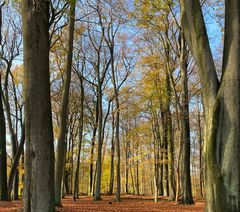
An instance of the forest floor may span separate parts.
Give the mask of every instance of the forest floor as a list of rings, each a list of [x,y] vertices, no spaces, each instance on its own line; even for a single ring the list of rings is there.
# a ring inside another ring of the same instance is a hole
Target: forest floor
[[[188,206],[179,204],[175,202],[169,201],[164,197],[160,197],[159,203],[154,203],[153,198],[150,196],[123,195],[122,196],[122,202],[119,203],[114,201],[114,196],[106,196],[102,196],[102,201],[93,201],[92,197],[82,196],[75,202],[72,201],[71,197],[67,197],[62,200],[63,207],[58,207],[56,212],[75,212],[82,211],[80,212],[95,211],[103,212],[108,211],[139,212],[149,212],[153,211],[172,212],[185,212],[189,211],[196,212],[200,212],[204,211],[204,207],[205,205],[204,200],[195,199],[195,204]],[[13,201],[11,202],[0,202],[0,212],[7,212],[22,211],[22,205],[21,201]]]

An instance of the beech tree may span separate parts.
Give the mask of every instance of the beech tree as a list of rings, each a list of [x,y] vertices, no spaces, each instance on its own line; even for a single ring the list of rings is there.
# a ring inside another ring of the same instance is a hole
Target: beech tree
[[[237,0],[225,0],[225,23],[224,46],[222,72],[220,80],[218,79],[216,69],[210,47],[205,23],[202,12],[201,6],[199,0],[189,1],[185,0],[181,2],[184,14],[183,27],[186,39],[191,50],[198,67],[198,71],[202,86],[203,92],[203,101],[205,112],[206,125],[205,129],[206,145],[206,211],[240,211],[240,190],[239,192],[240,181],[239,138],[240,140],[239,127],[240,104],[239,97],[239,82],[240,66],[239,62],[240,50],[239,35],[240,37],[240,2]]]
[[[6,142],[6,127],[5,118],[2,100],[2,88],[0,87],[0,133],[1,138],[0,143],[0,183],[0,200],[6,200],[8,199],[7,186],[7,161]],[[0,80],[1,80],[1,74],[0,76]],[[1,87],[1,81],[0,84]]]
[[[2,73],[0,73],[0,138],[1,136],[0,141],[0,200],[6,200],[8,199],[7,192],[7,161],[6,142],[6,125],[4,111],[2,99],[3,98],[2,85],[1,81],[2,79]],[[0,46],[2,43],[2,7],[4,6],[5,2],[2,2],[0,6]],[[0,57],[0,63],[2,62]]]
[[[25,163],[25,176],[24,211],[28,212],[33,211],[40,212],[55,211],[54,200],[54,157],[53,134],[51,109],[50,92],[49,65],[49,1],[45,0],[22,0],[22,7],[23,30],[24,50],[24,86],[25,108],[26,136]]]
[[[65,160],[65,155],[66,137],[67,123],[68,113],[69,93],[71,78],[72,61],[73,49],[74,32],[75,12],[75,4],[76,4],[75,0],[72,1],[71,3],[70,1],[69,24],[68,45],[65,68],[64,77],[64,82],[62,94],[62,100],[60,116],[60,128],[58,138],[58,142],[56,154],[55,180],[55,204],[57,205],[61,205],[61,186],[63,173],[63,169]]]

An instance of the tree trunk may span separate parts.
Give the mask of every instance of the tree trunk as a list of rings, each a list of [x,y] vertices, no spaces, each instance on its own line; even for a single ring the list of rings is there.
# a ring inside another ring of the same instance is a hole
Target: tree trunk
[[[180,170],[181,164],[180,166],[182,155],[182,147],[183,149],[182,139],[180,138],[179,150],[177,158],[177,165],[176,170],[177,174],[176,172],[177,177],[176,188],[176,194],[175,201],[178,202],[178,200],[180,192],[181,179]]]
[[[116,194],[116,201],[119,202],[121,201],[120,193],[121,193],[121,173],[120,167],[121,163],[120,154],[120,131],[119,133],[120,127],[120,110],[119,95],[116,75],[115,73],[114,54],[114,37],[112,33],[112,38],[110,50],[111,54],[111,60],[112,76],[112,80],[114,88],[114,97],[116,108],[116,114],[115,133],[115,137],[116,157],[116,179],[117,183]]]
[[[172,133],[172,115],[169,108],[168,115],[167,123],[167,127],[168,151],[168,178],[169,196],[169,200],[175,200],[175,194],[176,196],[175,187],[175,180],[174,163],[174,142]]]
[[[138,139],[136,142],[136,175],[135,173],[136,181],[136,189],[135,191],[137,195],[140,195],[139,182],[139,150]],[[136,125],[136,119],[135,121],[135,127]]]
[[[8,200],[7,180],[7,160],[6,143],[6,127],[4,111],[3,107],[2,96],[1,73],[0,76],[0,200]]]
[[[168,196],[169,194],[169,189],[168,184],[169,186],[168,179],[168,145],[167,128],[168,128],[167,124],[167,120],[166,120],[168,115],[165,110],[164,115],[164,120],[163,131],[162,148],[163,166],[163,179],[162,177],[163,183],[163,194],[164,196]]]
[[[163,184],[163,162],[162,164],[163,159],[163,155],[161,151],[162,147],[160,147],[160,154],[159,159],[160,157],[160,163],[158,168],[160,169],[158,169],[159,173],[159,178],[158,180],[159,188],[158,191],[159,189],[159,194],[161,197],[164,193]]]
[[[102,89],[100,85],[98,87],[98,92],[97,90],[98,96],[98,149],[97,154],[98,152],[97,159],[96,176],[96,180],[95,191],[94,200],[101,200],[101,182],[102,164],[102,132],[103,118],[102,101]]]
[[[129,135],[130,137],[129,129],[130,131],[129,126],[129,120],[126,121],[128,121],[127,126],[128,124],[128,128],[126,134],[126,145],[125,160],[125,179],[126,177],[125,182],[125,191],[127,195],[129,192],[129,167],[130,151],[130,139]]]
[[[181,132],[181,136],[183,148],[182,149],[182,166],[181,170],[182,174],[181,173],[182,181],[182,196],[181,203],[184,204],[193,204],[192,191],[191,179],[190,160],[190,135],[189,114],[189,105],[188,90],[188,86],[187,65],[187,60],[185,44],[185,39],[182,33],[181,40],[181,49],[180,68],[182,76],[182,107],[181,105],[182,110],[181,119],[182,117]]]
[[[12,158],[14,159],[16,155],[17,149],[17,136],[14,130],[14,129],[11,116],[11,110],[9,101],[8,84],[9,79],[8,78],[9,74],[11,71],[11,63],[7,63],[7,71],[6,75],[4,88],[5,92],[4,91],[5,95],[3,97],[3,102],[5,106],[6,115],[8,126],[10,137],[12,149]],[[17,169],[14,176],[14,180],[13,199],[16,200],[18,199],[18,171]],[[11,189],[8,193],[12,194],[12,186]],[[11,199],[11,195],[10,194],[9,199]]]
[[[37,0],[33,1],[27,0],[22,0],[23,31],[24,49],[24,94],[25,100],[26,142],[25,165],[25,174],[24,181],[25,185],[24,206],[24,211],[27,212],[33,211],[38,212],[55,211],[54,204],[54,155],[53,134],[51,109],[50,90],[49,63],[49,2],[46,0]]]
[[[8,182],[8,197],[10,200],[12,187],[13,185],[14,177],[16,174],[18,170],[17,168],[19,163],[20,158],[23,152],[23,149],[25,141],[25,124],[23,124],[22,127],[21,140],[17,150],[17,152],[14,159],[10,172]]]
[[[71,163],[70,178],[70,194],[73,194],[73,185],[74,187],[73,183],[74,169],[74,152],[75,140],[74,138],[70,139],[72,140],[71,145],[71,159],[70,157]]]
[[[89,194],[92,195],[95,193],[93,191],[94,185],[93,186],[94,177],[93,167],[94,163],[94,153],[95,143],[97,130],[98,124],[97,126],[98,120],[98,113],[99,115],[98,106],[98,99],[97,97],[96,108],[96,115],[94,124],[93,129],[93,134],[91,142],[90,157],[89,174]]]
[[[200,97],[198,97],[198,103],[197,101],[198,107],[198,134],[199,150],[199,178],[200,194],[202,198],[203,196],[203,175],[202,158],[202,142],[203,144],[202,137],[203,139],[202,134],[201,121],[200,104],[200,100],[199,102]]]
[[[57,205],[61,205],[61,187],[63,175],[64,159],[64,153],[66,142],[66,133],[67,125],[68,113],[69,93],[71,78],[72,61],[73,49],[74,32],[75,12],[75,1],[76,0],[72,1],[70,5],[69,22],[68,46],[65,70],[64,80],[64,84],[62,94],[60,117],[60,122],[58,139],[58,143],[56,152],[55,177],[55,204]]]
[[[120,118],[120,106],[118,96],[118,92],[116,89],[115,94],[115,99],[117,112],[116,113],[116,139],[115,137],[116,143],[116,172],[117,184],[116,197],[116,201],[121,201],[120,192],[121,194],[121,171],[120,167],[121,163],[120,152],[120,134],[119,130],[120,128],[119,124]]]
[[[136,191],[135,187],[135,183],[132,169],[132,162],[134,159],[130,161],[130,169],[129,169],[132,183],[132,193],[135,194],[135,189]]]
[[[3,103],[3,99],[2,84],[1,80],[2,76],[0,72],[0,200],[6,200],[8,199],[7,190],[7,161],[6,142],[6,125],[4,112]],[[5,2],[0,5],[0,44],[2,44],[2,7],[4,6]],[[0,59],[1,61],[1,57]]]
[[[77,161],[77,165],[75,174],[74,185],[73,199],[75,202],[77,197],[78,198],[77,188],[79,187],[79,175],[80,157],[82,145],[83,137],[83,130],[84,112],[84,91],[83,80],[84,79],[80,78],[81,90],[80,110],[79,127],[79,137],[78,150]]]
[[[160,107],[162,119],[162,127],[163,131],[161,145],[162,164],[162,170],[163,170],[162,174],[163,190],[163,194],[164,196],[168,196],[169,194],[169,176],[168,169],[169,171],[168,151],[169,153],[168,147],[169,149],[168,145],[172,138],[169,138],[170,135],[169,130],[171,128],[170,124],[172,124],[170,118],[171,120],[170,105],[171,94],[170,85],[170,81],[169,74],[170,73],[166,72],[165,81],[166,91],[164,99],[161,104]],[[173,150],[172,148],[171,151]]]
[[[108,191],[109,195],[112,195],[113,194],[114,178],[114,156],[115,150],[114,146],[115,147],[114,143],[115,125],[114,118],[115,120],[114,116],[113,107],[112,105],[112,131],[111,146],[111,158],[110,173],[110,180],[109,193]]]
[[[239,59],[240,55],[240,45],[239,41],[240,33],[240,2],[237,0],[229,0],[225,1],[225,26],[223,64],[221,83],[219,84],[211,53],[205,25],[199,1],[193,1],[190,3],[184,0],[184,28],[187,40],[198,66],[199,74],[203,88],[203,100],[204,104],[207,128],[206,137],[206,198],[207,202],[206,207],[206,211],[240,211],[240,164],[239,153],[240,149],[239,142],[240,137],[239,130],[240,100],[239,93],[240,85],[239,81],[240,69]]]
[[[160,154],[161,138],[158,119],[156,112],[153,108],[150,108],[151,112],[152,124],[152,130],[154,141],[154,178],[154,201],[157,202],[158,202],[158,199],[160,183],[159,177],[160,179],[160,173],[159,169],[160,165]]]
[[[153,125],[155,137],[154,135],[155,139],[154,140],[154,202],[158,202],[159,188],[159,166],[160,162],[159,153],[159,143],[160,143],[157,138],[156,135],[155,129],[156,125],[154,123]]]

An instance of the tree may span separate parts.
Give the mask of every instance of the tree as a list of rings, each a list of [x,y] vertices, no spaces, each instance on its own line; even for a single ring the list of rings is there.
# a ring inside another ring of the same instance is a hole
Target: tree
[[[2,100],[2,96],[1,77],[1,73],[0,76],[0,138],[1,136],[0,145],[0,200],[8,200],[7,182],[7,161],[6,144],[6,127],[5,118]]]
[[[0,73],[0,138],[1,136],[0,145],[0,200],[6,200],[8,199],[7,192],[7,162],[6,143],[6,125],[4,111],[2,99],[3,99],[2,85],[1,83],[2,77],[2,73]],[[0,46],[2,43],[2,30],[1,32],[2,26],[2,8],[4,5],[4,1],[0,6]]]
[[[71,78],[72,61],[73,49],[74,32],[75,12],[75,5],[76,1],[74,0],[70,3],[69,24],[68,45],[66,62],[64,76],[64,84],[63,88],[61,109],[60,116],[60,124],[59,129],[60,127],[58,138],[58,144],[56,154],[55,180],[55,204],[57,205],[61,205],[61,186],[63,173],[63,169],[65,160],[65,155],[66,137],[67,121],[68,113],[69,93]]]
[[[185,43],[185,39],[183,33],[181,35],[181,41],[180,47],[181,45],[180,62],[180,67],[182,78],[182,94],[181,115],[181,126],[182,148],[182,181],[181,179],[182,187],[182,197],[181,202],[184,204],[192,204],[194,203],[192,195],[191,177],[190,172],[190,139],[189,108],[189,104],[188,83],[188,70],[187,57]]]
[[[198,71],[203,91],[203,101],[205,112],[206,126],[205,130],[206,144],[206,211],[240,211],[240,193],[239,189],[240,183],[240,178],[239,141],[240,137],[239,130],[239,117],[240,113],[239,100],[239,82],[240,66],[239,62],[240,50],[240,46],[239,39],[240,33],[239,29],[240,25],[240,2],[237,0],[231,0],[225,1],[225,23],[224,46],[222,73],[220,81],[218,79],[212,53],[210,47],[205,24],[199,0],[188,1],[184,0],[182,4],[184,14],[183,27],[186,39],[191,50],[198,67]]]
[[[24,211],[28,212],[33,211],[40,212],[51,211],[55,211],[54,202],[54,157],[53,134],[50,93],[49,64],[49,1],[45,0],[34,0],[36,1],[22,0],[22,7],[23,32],[24,44],[24,90],[25,104],[26,138],[25,161],[25,177],[24,182],[25,186],[24,203]]]
[[[84,92],[83,75],[83,71],[85,67],[85,61],[83,61],[82,64],[81,73],[78,74],[79,78],[81,91],[80,100],[80,108],[79,127],[79,131],[78,133],[79,135],[77,159],[77,165],[75,173],[74,186],[73,199],[75,202],[77,197],[78,199],[78,191],[79,181],[80,157],[83,140],[84,119]]]

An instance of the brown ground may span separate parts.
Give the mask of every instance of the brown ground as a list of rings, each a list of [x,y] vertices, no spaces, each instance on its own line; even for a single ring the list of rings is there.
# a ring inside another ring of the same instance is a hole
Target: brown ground
[[[92,201],[92,197],[82,197],[74,203],[70,197],[62,200],[63,206],[62,208],[57,208],[57,212],[75,212],[79,211],[83,212],[92,211],[103,211],[101,212],[110,211],[139,212],[145,212],[143,211],[149,212],[153,211],[174,212],[182,211],[186,212],[189,211],[196,212],[200,212],[204,211],[204,200],[195,200],[195,205],[189,206],[185,206],[178,204],[174,202],[171,202],[166,199],[162,197],[158,203],[154,203],[152,197],[146,196],[124,195],[122,197],[122,202],[118,203],[114,201],[113,196],[102,196],[103,200],[101,201]],[[0,202],[0,212],[22,211],[22,203],[19,201],[14,201],[10,202]]]

